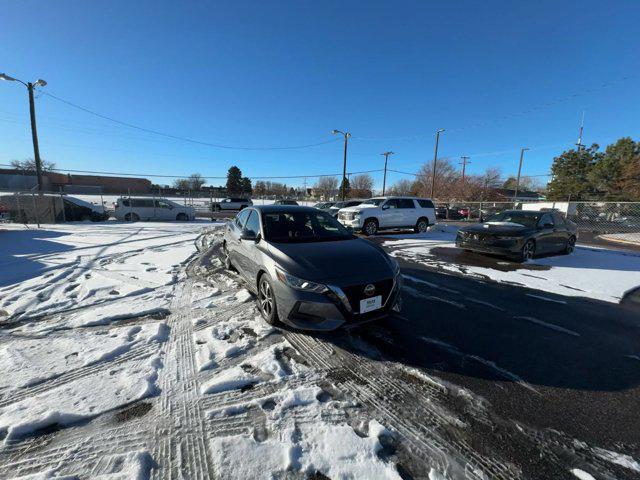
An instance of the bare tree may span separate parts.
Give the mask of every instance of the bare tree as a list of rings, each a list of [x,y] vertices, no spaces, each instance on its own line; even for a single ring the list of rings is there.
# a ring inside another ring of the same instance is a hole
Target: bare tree
[[[455,191],[460,177],[459,173],[451,160],[447,158],[437,160],[433,198],[437,199],[441,199],[445,200],[450,198]],[[427,197],[431,195],[431,189],[433,166],[433,160],[422,165],[419,171],[417,178],[416,193],[421,196]]]
[[[414,185],[415,182],[413,182],[407,179],[401,179],[391,186],[388,190],[388,194],[391,195],[404,196],[409,195],[413,193]]]
[[[194,173],[189,176],[188,180],[189,184],[189,188],[192,190],[200,190],[202,187],[206,182],[202,175],[198,173]]]
[[[11,160],[11,166],[17,170],[25,172],[36,172],[36,165],[34,159],[29,158],[22,161],[18,160]],[[55,170],[56,166],[55,163],[43,160],[41,161],[42,171],[45,172],[49,172]]]
[[[374,180],[372,176],[368,174],[360,174],[352,177],[350,181],[350,187],[349,196],[352,198],[369,198],[372,196],[374,184]]]
[[[328,200],[335,192],[337,188],[338,184],[338,179],[335,177],[325,176],[327,177],[320,177],[317,182],[314,186],[314,190],[316,190],[324,200]]]

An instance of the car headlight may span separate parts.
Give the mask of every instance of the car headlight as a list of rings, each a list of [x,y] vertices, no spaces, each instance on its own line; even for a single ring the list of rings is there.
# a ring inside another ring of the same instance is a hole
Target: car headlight
[[[276,268],[276,274],[278,279],[282,282],[291,287],[297,290],[313,292],[318,293],[323,293],[329,290],[327,288],[325,285],[301,279],[290,274],[280,269]]]
[[[361,214],[360,212],[357,212],[353,213],[353,219],[359,219]]]

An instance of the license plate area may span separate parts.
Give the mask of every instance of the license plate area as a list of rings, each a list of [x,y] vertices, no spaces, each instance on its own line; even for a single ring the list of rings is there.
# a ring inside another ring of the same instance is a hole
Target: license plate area
[[[377,296],[361,300],[360,303],[360,312],[361,314],[373,311],[382,308],[382,295]]]

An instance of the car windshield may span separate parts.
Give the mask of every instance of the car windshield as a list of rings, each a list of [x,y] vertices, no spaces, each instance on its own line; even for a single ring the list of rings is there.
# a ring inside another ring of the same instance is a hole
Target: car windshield
[[[368,199],[363,201],[361,205],[365,205],[365,204],[369,205],[373,205],[378,206],[382,204],[386,199],[384,198],[371,198],[373,199]]]
[[[272,242],[295,243],[345,240],[353,238],[352,234],[329,214],[319,211],[284,211],[282,212],[267,212],[262,214],[265,239]]]
[[[520,224],[521,225],[532,228],[536,226],[541,216],[540,212],[528,211],[505,211],[493,215],[487,218],[487,222],[503,222]]]

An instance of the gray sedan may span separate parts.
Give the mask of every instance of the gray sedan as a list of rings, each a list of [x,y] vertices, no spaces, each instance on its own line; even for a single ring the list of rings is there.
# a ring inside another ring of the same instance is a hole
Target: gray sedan
[[[402,279],[397,262],[386,254],[378,245],[354,236],[328,213],[310,207],[269,205],[245,208],[226,228],[222,246],[226,268],[236,269],[257,296],[259,310],[267,323],[274,324],[280,321],[296,328],[312,330],[331,330],[347,324],[355,324],[379,319],[386,316],[392,311],[399,311],[401,306],[400,292]]]

